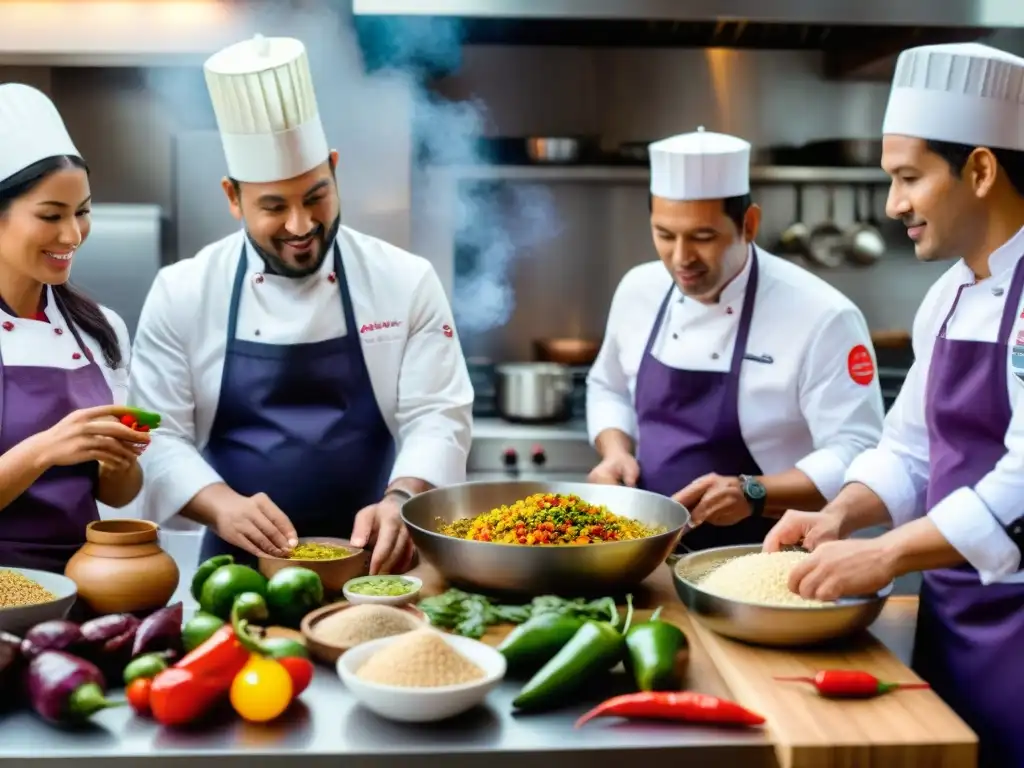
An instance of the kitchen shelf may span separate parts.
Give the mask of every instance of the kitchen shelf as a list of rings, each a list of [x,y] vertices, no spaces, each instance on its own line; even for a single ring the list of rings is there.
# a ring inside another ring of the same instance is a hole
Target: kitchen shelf
[[[640,166],[558,165],[479,165],[431,166],[427,173],[448,175],[453,181],[507,181],[553,183],[648,183],[649,168]],[[842,167],[755,166],[751,168],[751,183],[759,184],[889,184],[889,177],[881,168]]]

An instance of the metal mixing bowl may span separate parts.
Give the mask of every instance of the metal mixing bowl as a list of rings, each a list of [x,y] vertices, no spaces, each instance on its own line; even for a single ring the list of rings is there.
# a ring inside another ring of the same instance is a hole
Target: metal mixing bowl
[[[710,549],[688,554],[680,558],[673,567],[674,583],[680,599],[701,623],[718,634],[755,644],[782,647],[808,646],[841,638],[866,628],[878,617],[893,588],[892,582],[875,595],[842,599],[827,607],[768,606],[722,598],[699,588],[699,580],[717,565],[736,557],[761,551],[761,545],[744,545]]]
[[[639,583],[665,562],[673,550],[690,515],[686,508],[667,497],[623,486],[593,485],[584,483],[507,481],[503,482],[474,482],[433,490],[416,496],[405,503],[401,513],[421,557],[437,569],[448,582],[476,590],[530,594],[611,594]],[[589,503],[606,506],[612,513],[633,519],[651,527],[667,527],[664,533],[637,540],[566,546],[531,546],[470,541],[447,536],[437,532],[443,524],[485,513],[494,508],[510,504],[536,493],[576,494]]]

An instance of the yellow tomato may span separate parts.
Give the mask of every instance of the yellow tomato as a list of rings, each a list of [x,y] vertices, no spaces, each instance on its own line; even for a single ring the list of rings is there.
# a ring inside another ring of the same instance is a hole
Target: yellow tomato
[[[246,721],[259,723],[271,721],[279,716],[287,709],[293,698],[293,687],[290,675],[284,667],[274,660],[254,656],[234,679],[230,691],[230,701],[236,712]]]

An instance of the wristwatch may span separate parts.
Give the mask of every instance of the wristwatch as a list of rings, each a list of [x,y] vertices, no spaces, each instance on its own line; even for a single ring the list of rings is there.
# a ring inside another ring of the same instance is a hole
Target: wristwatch
[[[760,517],[763,513],[765,506],[767,493],[765,487],[762,482],[755,477],[748,475],[740,475],[739,478],[741,482],[744,496],[750,504],[752,517]]]

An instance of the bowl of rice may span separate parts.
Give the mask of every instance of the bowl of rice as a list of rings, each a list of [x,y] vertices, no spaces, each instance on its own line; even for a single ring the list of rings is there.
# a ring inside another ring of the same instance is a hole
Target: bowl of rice
[[[716,633],[752,644],[780,647],[797,647],[814,645],[843,638],[867,628],[879,615],[893,588],[892,582],[876,594],[825,602],[805,599],[788,588],[789,574],[795,566],[810,554],[802,550],[788,550],[772,553],[764,553],[759,544],[709,549],[688,554],[680,558],[673,567],[675,588],[680,598],[697,620]]]
[[[62,575],[38,570],[0,567],[0,630],[18,634],[41,622],[65,618],[77,599],[77,586],[74,581]]]
[[[506,675],[505,657],[492,647],[476,640],[447,634],[433,628],[425,627],[414,631],[358,645],[337,660],[338,673],[346,687],[361,704],[381,717],[400,722],[435,722],[457,716],[481,704]]]

